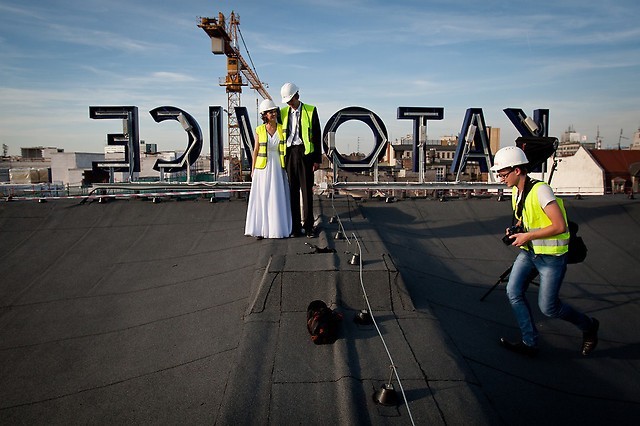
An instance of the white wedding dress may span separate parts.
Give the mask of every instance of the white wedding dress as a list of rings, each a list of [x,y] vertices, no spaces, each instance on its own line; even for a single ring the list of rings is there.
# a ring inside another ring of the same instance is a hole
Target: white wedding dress
[[[278,148],[279,141],[278,132],[273,135],[267,134],[268,138],[267,149],[267,166],[263,169],[254,169],[246,216],[245,235],[250,236],[269,238],[288,238],[291,232],[291,215],[289,187],[287,174],[280,164]]]

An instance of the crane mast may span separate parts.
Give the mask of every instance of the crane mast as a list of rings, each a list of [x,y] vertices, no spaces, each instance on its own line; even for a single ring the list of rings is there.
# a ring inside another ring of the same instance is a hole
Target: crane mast
[[[237,118],[235,114],[235,107],[241,105],[240,96],[242,92],[242,87],[248,85],[255,90],[265,99],[272,99],[266,89],[265,85],[261,82],[253,68],[249,65],[242,55],[238,46],[239,16],[231,12],[228,21],[222,13],[218,13],[218,18],[201,17],[198,26],[204,30],[211,39],[211,49],[213,54],[224,54],[227,59],[227,73],[225,77],[220,78],[219,85],[225,87],[228,98],[227,112],[228,124],[228,154],[231,159],[241,159],[241,134]]]

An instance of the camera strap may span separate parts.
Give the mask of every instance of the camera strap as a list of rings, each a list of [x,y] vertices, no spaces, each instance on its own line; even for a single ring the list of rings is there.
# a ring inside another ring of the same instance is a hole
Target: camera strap
[[[512,221],[512,225],[519,224],[517,225],[522,225],[522,214],[524,209],[525,201],[529,193],[535,184],[539,182],[539,181],[526,176],[525,183],[522,194],[519,200],[514,213]],[[526,245],[528,250],[529,250],[533,253],[534,251],[530,240]]]
[[[535,184],[539,182],[538,180],[530,178],[527,174],[525,181],[525,183],[522,194],[514,212],[513,221],[512,219],[512,224],[516,224],[516,222],[522,222],[522,214],[524,207],[526,198],[531,190]]]

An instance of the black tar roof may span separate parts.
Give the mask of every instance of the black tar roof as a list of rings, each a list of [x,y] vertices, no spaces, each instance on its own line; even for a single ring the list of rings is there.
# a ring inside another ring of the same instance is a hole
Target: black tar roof
[[[393,203],[340,196],[333,200],[322,196],[315,201],[320,233],[317,239],[256,240],[243,236],[246,202],[237,199],[210,204],[204,199],[155,203],[139,200],[79,204],[76,199],[44,203],[0,201],[0,424],[140,423],[145,424],[412,424],[559,424],[635,424],[640,414],[640,323],[638,271],[640,254],[640,203],[625,196],[566,199],[565,204],[590,250],[584,264],[570,265],[561,293],[564,300],[601,321],[599,346],[589,358],[580,356],[581,334],[571,324],[543,317],[536,306],[537,287],[528,292],[542,340],[539,358],[529,359],[507,352],[498,345],[499,336],[517,338],[519,334],[502,285],[480,301],[517,254],[499,240],[510,221],[510,203],[487,199],[405,199]],[[376,404],[372,395],[390,379],[390,361],[373,326],[354,324],[353,317],[364,308],[363,284],[409,402],[389,407]],[[332,345],[313,345],[306,330],[306,307],[313,299],[321,299],[344,314],[339,341]],[[338,216],[350,241],[334,238],[340,224],[330,218]],[[361,246],[363,271],[349,262]]]

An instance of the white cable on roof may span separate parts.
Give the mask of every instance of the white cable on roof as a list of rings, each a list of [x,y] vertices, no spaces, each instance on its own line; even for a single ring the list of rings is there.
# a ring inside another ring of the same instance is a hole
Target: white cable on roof
[[[359,252],[359,275],[361,287],[367,308],[377,332],[381,340],[388,357],[391,363],[391,367],[398,383],[412,425],[415,426],[415,424],[407,398],[394,362],[392,356],[380,329],[376,320],[372,309],[369,300],[364,284],[363,273],[363,261],[361,244],[358,238],[354,232],[352,232],[353,238],[357,245]],[[351,243],[344,231],[344,227],[338,215],[335,207],[333,193],[331,197],[332,203],[332,208],[337,219],[340,227],[350,245]]]

